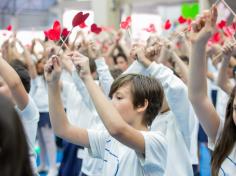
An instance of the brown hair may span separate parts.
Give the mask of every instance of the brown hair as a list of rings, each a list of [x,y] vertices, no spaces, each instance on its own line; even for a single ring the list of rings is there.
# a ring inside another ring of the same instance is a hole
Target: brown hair
[[[0,96],[0,100],[1,98],[0,105],[1,110],[0,113],[0,167],[1,175],[6,176],[32,176],[33,174],[29,157],[29,151],[27,143],[27,141],[24,129],[22,123],[18,114],[15,109],[13,103],[5,97],[1,95]]]
[[[212,176],[218,176],[219,171],[221,166],[223,162],[230,153],[232,150],[236,141],[236,126],[233,120],[233,111],[234,111],[233,107],[234,99],[235,99],[236,87],[234,87],[229,99],[226,111],[225,124],[224,122],[223,132],[222,132],[220,137],[216,144],[215,150],[213,152],[211,164],[212,164],[211,170],[212,174]]]
[[[109,97],[111,98],[114,93],[121,87],[127,84],[131,84],[131,87],[132,101],[135,108],[141,105],[141,106],[144,105],[146,99],[148,102],[148,106],[144,115],[143,122],[145,125],[150,126],[155,118],[158,114],[162,106],[164,94],[163,89],[159,81],[154,78],[137,74],[125,74],[120,76],[113,82],[113,83],[110,90]]]

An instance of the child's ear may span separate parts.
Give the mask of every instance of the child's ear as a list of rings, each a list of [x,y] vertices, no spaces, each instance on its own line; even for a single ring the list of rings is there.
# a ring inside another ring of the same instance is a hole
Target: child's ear
[[[137,109],[137,111],[141,113],[141,112],[145,112],[147,108],[149,103],[147,99],[146,98],[143,105],[139,105],[136,109]]]

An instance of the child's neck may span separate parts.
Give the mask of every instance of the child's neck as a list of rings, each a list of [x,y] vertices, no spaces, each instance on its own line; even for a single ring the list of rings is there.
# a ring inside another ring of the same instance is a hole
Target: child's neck
[[[142,131],[148,131],[148,127],[145,125],[141,123],[142,124],[138,123],[137,124],[133,123],[135,124],[130,125],[137,130]]]

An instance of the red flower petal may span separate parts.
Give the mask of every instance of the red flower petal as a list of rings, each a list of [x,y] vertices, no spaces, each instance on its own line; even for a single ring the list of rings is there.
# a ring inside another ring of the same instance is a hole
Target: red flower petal
[[[129,26],[127,22],[125,21],[124,21],[120,23],[120,27],[123,29],[128,29]]]
[[[218,32],[217,32],[212,36],[211,41],[214,43],[219,43],[221,40],[221,34]]]
[[[67,28],[63,28],[61,35],[64,37],[67,37],[70,32],[70,31],[67,30]]]
[[[221,20],[217,25],[217,26],[219,29],[223,29],[226,25],[226,21],[225,20]]]
[[[178,19],[178,22],[181,24],[183,24],[188,21],[182,16],[181,15]]]
[[[12,29],[12,25],[8,25],[6,29],[9,31],[13,30]]]
[[[95,23],[91,25],[91,32],[98,34],[101,32],[102,32],[102,28],[97,26]]]
[[[131,25],[131,18],[129,15],[124,22],[123,20],[120,24],[120,28],[125,29],[125,30],[129,28]]]
[[[171,28],[171,23],[169,19],[165,22],[164,27],[165,28],[163,29],[168,30]]]
[[[53,27],[53,31],[54,30],[58,33],[62,32],[61,31],[61,27],[60,22],[56,20],[54,23]]]
[[[72,24],[73,27],[79,26],[80,24],[84,23],[87,18],[88,18],[89,14],[89,13],[82,14],[84,13],[82,12],[80,12],[76,14],[73,19]]]
[[[49,29],[48,32],[48,38],[51,40],[56,41],[60,40],[60,33],[57,33],[59,32],[54,30],[54,29]]]
[[[80,24],[79,27],[82,28],[86,28],[88,26],[84,23],[86,22],[84,22]]]

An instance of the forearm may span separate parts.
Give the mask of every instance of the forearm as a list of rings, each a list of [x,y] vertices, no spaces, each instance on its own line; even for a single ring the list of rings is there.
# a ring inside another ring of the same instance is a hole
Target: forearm
[[[207,97],[207,90],[206,71],[206,64],[205,45],[203,44],[192,44],[191,54],[190,59],[189,79],[188,83],[189,93],[189,98],[192,99],[196,99],[200,100],[204,97]]]
[[[185,84],[176,76],[174,74],[172,70],[165,66],[164,65],[153,62],[147,69],[147,73],[152,76],[153,76],[158,80],[159,80],[164,89],[166,99],[170,109],[173,113],[175,115],[176,121],[178,124],[179,128],[186,140],[185,141],[188,147],[190,145],[189,142],[189,138],[191,134],[191,126],[190,111],[190,107],[191,105],[188,98],[187,88]]]
[[[174,51],[173,56],[173,58],[175,62],[179,67],[182,74],[182,77],[186,84],[188,81],[188,67],[178,56]]]
[[[114,80],[110,72],[108,67],[105,62],[104,58],[98,58],[100,59],[96,59],[95,61],[97,68],[97,72],[99,77],[99,81],[101,84],[101,86],[106,96],[107,95],[108,95],[110,91],[110,88]]]
[[[117,111],[112,105],[107,98],[93,80],[91,76],[90,79],[89,77],[85,82],[85,84],[92,99],[98,113],[105,126],[111,135],[114,136],[120,133],[122,128],[127,125],[121,117]]]
[[[27,52],[25,48],[24,55],[24,57],[27,65],[28,67],[29,72],[31,79],[35,79],[37,75],[37,73],[35,65],[31,57],[31,55],[28,50]]]
[[[22,83],[20,78],[16,72],[5,60],[1,59],[0,60],[0,74],[10,89],[11,92],[13,97],[16,102],[17,105],[20,110],[23,110],[26,106],[28,103],[28,95]]]
[[[48,85],[49,106],[50,119],[54,130],[57,135],[62,137],[63,136],[63,132],[67,127],[69,123],[69,122],[66,116],[60,95],[61,89],[59,82],[54,85]]]
[[[224,58],[220,67],[219,72],[217,79],[217,82],[218,86],[228,94],[230,94],[232,90],[233,87],[228,77],[227,70],[229,64],[229,60],[230,59],[226,58],[225,59]]]

